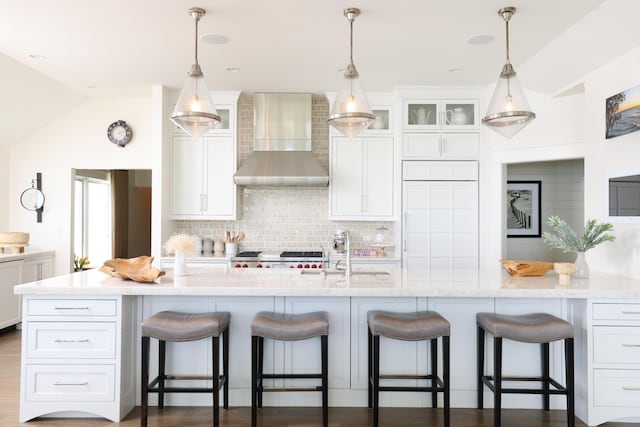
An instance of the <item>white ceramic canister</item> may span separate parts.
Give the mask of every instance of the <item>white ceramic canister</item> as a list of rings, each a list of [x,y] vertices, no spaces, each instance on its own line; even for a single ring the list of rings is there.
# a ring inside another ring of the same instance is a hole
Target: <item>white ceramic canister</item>
[[[203,240],[203,251],[202,251],[204,255],[211,255],[213,252],[213,240],[210,238],[206,238],[204,239]]]

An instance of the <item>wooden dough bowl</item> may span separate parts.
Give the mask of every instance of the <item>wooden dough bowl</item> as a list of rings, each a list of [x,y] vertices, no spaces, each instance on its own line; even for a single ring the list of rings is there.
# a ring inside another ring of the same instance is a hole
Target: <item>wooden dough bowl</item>
[[[548,262],[517,260],[500,260],[500,261],[507,272],[512,276],[541,276],[546,274],[552,267],[554,263]]]
[[[157,278],[166,274],[165,272],[151,266],[155,257],[145,256],[141,256],[136,258],[126,259],[122,259],[118,258],[105,261],[103,266],[99,268],[99,270],[116,278],[146,283],[153,283]]]

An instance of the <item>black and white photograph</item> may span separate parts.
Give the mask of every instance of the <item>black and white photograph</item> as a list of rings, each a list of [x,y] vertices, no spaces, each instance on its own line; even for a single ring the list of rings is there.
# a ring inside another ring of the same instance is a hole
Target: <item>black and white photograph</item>
[[[507,211],[507,237],[541,237],[541,220],[540,216],[541,196],[541,181],[507,181],[506,205]]]

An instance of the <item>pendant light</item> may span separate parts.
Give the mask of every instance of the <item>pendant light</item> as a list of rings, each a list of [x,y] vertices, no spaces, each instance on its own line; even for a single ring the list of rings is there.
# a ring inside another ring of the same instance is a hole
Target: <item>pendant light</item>
[[[349,8],[344,10],[344,15],[348,20],[350,24],[350,50],[349,63],[346,67],[340,87],[332,106],[328,123],[343,134],[351,139],[359,134],[372,123],[375,118],[366,95],[360,86],[359,75],[353,62],[353,21],[360,15],[360,10],[356,8]]]
[[[197,59],[198,47],[198,23],[201,17],[205,15],[205,10],[197,7],[191,7],[189,13],[195,22],[195,62],[192,66],[190,71],[181,91],[170,119],[192,137],[197,138],[221,122],[221,118],[217,113],[206,85],[202,71]]]
[[[506,62],[503,67],[485,117],[482,118],[482,123],[507,138],[511,138],[531,122],[537,116],[531,111],[525,95],[519,83],[514,69],[510,62],[509,53],[509,21],[517,9],[514,7],[506,7],[499,10],[498,13],[504,19],[506,26]]]

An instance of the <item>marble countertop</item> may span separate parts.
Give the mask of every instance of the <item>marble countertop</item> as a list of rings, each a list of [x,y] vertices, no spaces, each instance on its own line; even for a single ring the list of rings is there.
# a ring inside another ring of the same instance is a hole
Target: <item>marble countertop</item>
[[[3,262],[19,260],[28,260],[38,258],[47,257],[51,257],[55,256],[55,251],[51,250],[25,249],[25,253],[4,253],[0,254],[0,263]]]
[[[16,286],[15,293],[30,295],[146,295],[259,296],[337,296],[372,297],[424,297],[519,298],[613,298],[640,298],[640,280],[625,277],[593,273],[590,279],[573,279],[568,287],[559,285],[558,276],[552,271],[541,277],[512,277],[502,270],[421,270],[389,269],[390,275],[355,274],[347,281],[343,275],[329,274],[324,277],[318,274],[305,274],[296,269],[201,269],[191,268],[187,276],[173,277],[170,269],[166,275],[157,279],[155,283],[140,283],[113,278],[97,270],[91,270],[69,274]]]

